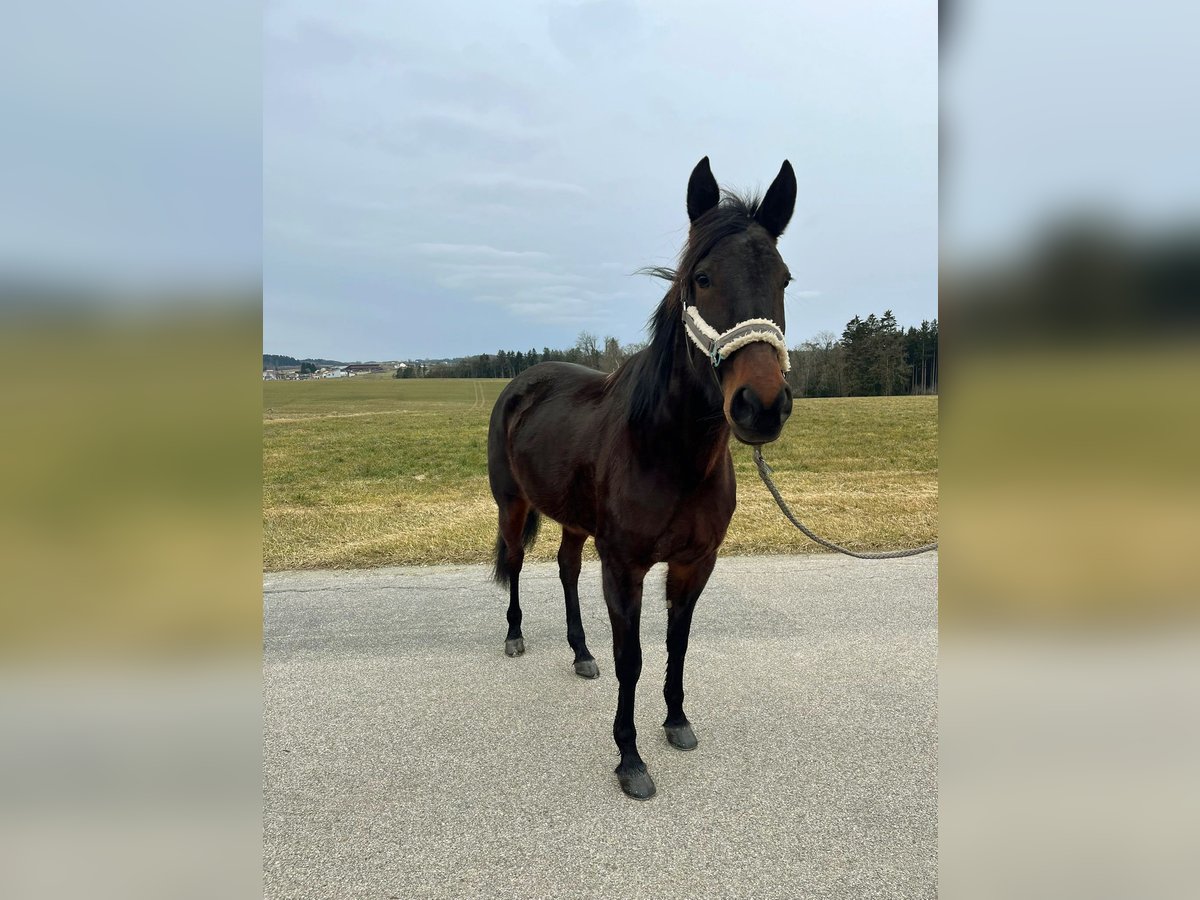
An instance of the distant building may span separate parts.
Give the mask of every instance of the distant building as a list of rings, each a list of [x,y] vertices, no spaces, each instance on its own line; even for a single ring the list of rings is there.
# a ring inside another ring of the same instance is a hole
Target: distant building
[[[354,364],[343,367],[347,374],[352,375],[362,374],[381,373],[386,371],[385,366],[378,364]]]

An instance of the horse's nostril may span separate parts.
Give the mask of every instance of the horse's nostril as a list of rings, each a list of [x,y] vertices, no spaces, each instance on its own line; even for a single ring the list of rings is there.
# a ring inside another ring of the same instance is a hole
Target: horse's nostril
[[[756,404],[753,392],[747,387],[742,387],[736,391],[730,404],[730,414],[734,422],[745,427],[751,426],[757,413],[758,404]]]
[[[793,407],[793,395],[789,386],[785,384],[782,393],[784,398],[781,407],[781,416],[784,420],[791,414]]]

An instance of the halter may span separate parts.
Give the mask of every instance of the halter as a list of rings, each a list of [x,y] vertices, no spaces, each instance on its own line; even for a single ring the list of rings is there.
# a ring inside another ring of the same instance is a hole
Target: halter
[[[776,349],[782,370],[786,373],[790,370],[790,361],[783,331],[773,321],[763,318],[747,319],[720,333],[705,321],[696,307],[687,305],[685,293],[681,289],[680,296],[686,333],[691,340],[710,360],[714,368],[739,349],[753,342],[760,341],[770,344]]]

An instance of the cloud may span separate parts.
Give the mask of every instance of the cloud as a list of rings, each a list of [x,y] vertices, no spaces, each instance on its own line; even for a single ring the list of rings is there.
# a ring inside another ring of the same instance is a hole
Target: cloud
[[[502,309],[514,316],[543,323],[562,324],[597,321],[605,309],[603,301],[610,296],[585,288],[590,279],[575,272],[566,270],[546,252],[507,250],[484,244],[465,244],[438,242],[423,242],[409,245],[408,249],[426,261],[437,285],[454,293],[469,292],[472,300]]]
[[[499,306],[516,317],[541,323],[561,325],[593,325],[610,321],[612,302],[629,296],[626,291],[598,291],[581,286],[582,279],[572,278],[570,283],[555,282],[539,285],[529,285],[516,288],[507,294],[490,293],[474,296],[474,300]]]
[[[358,126],[362,138],[369,140],[388,153],[401,157],[433,159],[445,166],[447,158],[455,157],[472,161],[489,160],[496,163],[509,163],[533,158],[548,145],[549,134],[541,129],[516,123],[508,116],[497,114],[480,115],[467,110],[444,108],[424,112],[391,121],[369,121]]]
[[[461,184],[472,187],[495,188],[509,189],[515,192],[538,193],[553,193],[586,196],[588,192],[585,188],[577,184],[505,173],[488,173],[463,176],[460,180]]]
[[[540,251],[510,250],[489,245],[445,242],[412,243],[406,248],[427,266],[436,284],[456,294],[468,293],[471,300],[501,309],[512,316],[545,324],[593,324],[607,320],[613,302],[629,295],[625,290],[603,290],[604,278],[584,275],[556,261],[550,254]]]
[[[581,299],[575,298],[563,298],[548,300],[532,298],[515,300],[505,304],[506,308],[512,313],[523,318],[553,324],[581,325],[603,321],[603,316],[592,305]]]
[[[342,30],[332,23],[307,20],[289,22],[274,18],[268,13],[264,18],[264,63],[287,72],[290,68],[319,69],[336,69],[347,65],[382,61],[397,62],[403,59],[401,51],[393,42]]]
[[[585,281],[581,276],[525,266],[472,266],[459,265],[445,267],[453,270],[437,276],[437,280],[442,286],[453,288],[469,287],[473,285],[491,285],[506,284],[529,285],[566,284]]]
[[[409,245],[409,249],[423,256],[436,257],[455,257],[461,259],[483,259],[496,260],[549,259],[549,254],[539,251],[516,251],[500,249],[489,245],[473,244],[439,243],[422,242]]]
[[[602,56],[610,59],[614,54],[628,54],[632,49],[631,44],[639,43],[642,36],[641,17],[637,9],[625,0],[590,0],[582,3],[572,4],[561,3],[550,7],[547,17],[547,26],[553,42],[564,58],[570,61],[588,60]]]

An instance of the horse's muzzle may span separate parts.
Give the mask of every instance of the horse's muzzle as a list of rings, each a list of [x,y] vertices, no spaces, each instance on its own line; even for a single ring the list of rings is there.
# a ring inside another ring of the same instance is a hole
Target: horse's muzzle
[[[773,441],[779,437],[783,426],[790,414],[793,406],[792,392],[785,382],[770,404],[766,404],[752,387],[744,386],[738,389],[731,399],[729,405],[729,416],[735,436],[745,444],[761,444]]]

